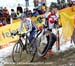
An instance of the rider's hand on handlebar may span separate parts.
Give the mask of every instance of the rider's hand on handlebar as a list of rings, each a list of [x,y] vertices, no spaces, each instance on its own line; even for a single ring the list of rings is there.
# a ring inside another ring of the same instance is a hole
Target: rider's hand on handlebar
[[[24,33],[21,35],[24,39],[24,36],[28,33]]]
[[[18,32],[11,32],[11,35],[15,35],[14,36],[18,34],[20,32],[16,31]]]
[[[47,25],[43,24],[43,28],[47,28]]]

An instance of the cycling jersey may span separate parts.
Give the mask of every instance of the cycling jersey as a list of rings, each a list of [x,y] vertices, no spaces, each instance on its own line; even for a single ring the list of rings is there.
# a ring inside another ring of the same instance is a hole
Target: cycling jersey
[[[53,28],[55,21],[57,21],[58,17],[58,16],[59,15],[50,13],[47,18],[48,20],[48,28],[51,29]]]
[[[27,32],[24,33],[30,33],[29,40],[29,42],[31,42],[35,36],[36,31],[37,29],[35,25],[31,20],[30,18],[24,18],[25,20],[24,22],[23,18],[21,23],[20,21],[20,25],[18,29],[19,33],[22,29],[24,23],[25,29],[26,27]]]
[[[20,26],[18,30],[20,32],[22,29],[24,23],[25,28],[26,26],[27,33],[31,32],[32,30],[36,30],[36,28],[35,24],[33,24],[30,18],[26,18],[26,22],[21,21],[23,22],[20,23]]]

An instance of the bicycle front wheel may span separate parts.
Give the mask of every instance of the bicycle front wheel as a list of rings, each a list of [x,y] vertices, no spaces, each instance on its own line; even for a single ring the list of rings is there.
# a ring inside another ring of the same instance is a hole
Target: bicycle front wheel
[[[26,62],[33,62],[35,56],[37,51],[36,41],[35,38],[34,38],[31,43],[26,42],[26,51],[25,58]]]
[[[20,41],[18,41],[14,46],[13,48],[12,55],[13,62],[19,62],[21,59],[22,54],[22,50],[23,46],[22,48],[22,42]]]
[[[44,50],[47,44],[47,39],[46,34],[42,35],[38,38],[39,43],[38,41],[38,55],[41,56],[45,55],[46,53]],[[48,48],[48,47],[47,46],[47,48]],[[43,51],[44,51],[44,52],[43,53]]]
[[[38,49],[38,55],[41,56],[45,56],[50,48],[52,44],[52,35],[55,35],[51,33],[49,38],[49,42],[47,41],[48,39],[47,35],[45,34],[40,37],[40,41]],[[43,39],[42,40],[42,38],[43,38]],[[43,42],[42,43],[42,41],[43,41]]]

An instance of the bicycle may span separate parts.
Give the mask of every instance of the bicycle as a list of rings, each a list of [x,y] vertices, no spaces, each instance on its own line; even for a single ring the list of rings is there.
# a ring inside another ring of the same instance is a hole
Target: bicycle
[[[36,43],[36,38],[34,38],[30,44],[28,40],[29,40],[27,34],[24,33],[24,34],[17,34],[19,37],[18,41],[15,44],[13,48],[13,51],[12,51],[12,59],[13,59],[13,62],[19,62],[21,60],[21,57],[22,57],[22,53],[24,50],[26,50],[26,54],[27,54],[27,56],[29,55],[30,57],[27,57],[28,61],[32,62],[36,53],[36,54],[37,48],[36,44],[33,43]],[[22,38],[24,38],[25,41],[25,44],[23,43]],[[36,37],[39,35],[39,32]],[[13,35],[13,34],[12,34]],[[35,48],[34,47],[35,47]],[[18,56],[19,56],[19,57]],[[18,58],[17,58],[18,57]]]
[[[16,44],[14,45],[14,47],[13,47],[13,51],[12,51],[12,58],[14,62],[19,62],[21,60],[22,53],[25,50],[26,51],[26,54],[25,55],[27,54],[27,57],[25,56],[27,59],[26,59],[28,62],[33,62],[35,55],[37,54],[40,57],[44,56],[48,51],[49,50],[49,47],[52,40],[52,34],[50,33],[51,35],[50,35],[50,39],[49,42],[48,41],[49,45],[47,45],[47,37],[46,38],[48,31],[47,31],[43,28],[43,30],[42,31],[37,31],[36,37],[32,41],[30,44],[29,41],[27,34],[16,34],[19,35],[19,40],[16,42]],[[21,38],[24,38],[25,41],[25,44],[23,43]],[[18,55],[15,57],[15,52]],[[30,57],[28,57],[28,54]],[[18,57],[19,54],[19,57]],[[34,43],[36,43],[34,44]],[[15,48],[17,48],[15,49]],[[45,49],[45,48],[47,48]],[[44,52],[43,52],[44,51]],[[17,53],[18,53],[18,54]],[[18,57],[18,58],[17,57]],[[16,59],[17,58],[17,59]]]

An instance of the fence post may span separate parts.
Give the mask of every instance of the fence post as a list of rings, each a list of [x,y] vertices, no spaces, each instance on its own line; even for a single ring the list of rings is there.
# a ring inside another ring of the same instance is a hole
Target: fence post
[[[60,50],[60,43],[59,34],[59,30],[57,31],[58,37],[57,36],[58,42],[58,50]]]
[[[60,44],[59,33],[58,27],[56,28],[57,30],[57,37],[56,46],[57,50],[60,50]]]

